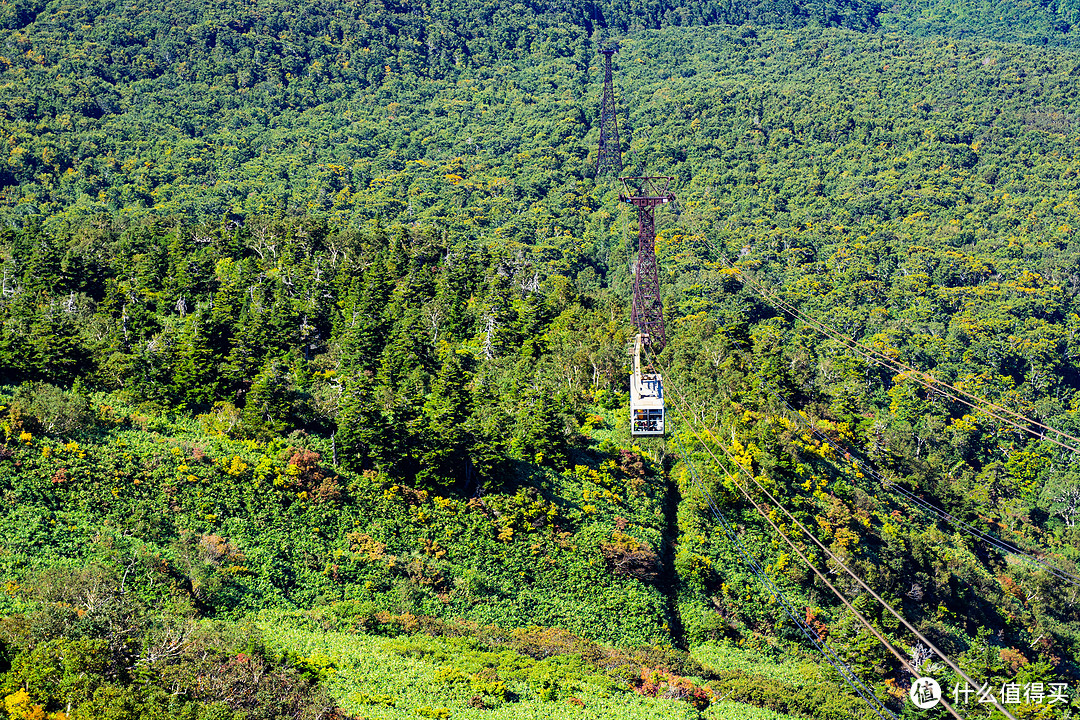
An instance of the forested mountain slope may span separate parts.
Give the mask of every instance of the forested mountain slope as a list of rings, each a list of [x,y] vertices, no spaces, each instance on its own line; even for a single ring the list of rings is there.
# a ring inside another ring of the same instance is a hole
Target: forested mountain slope
[[[585,715],[847,718],[871,713],[812,651],[718,527],[694,477],[706,486],[770,581],[878,694],[900,713],[911,678],[816,580],[736,490],[736,467],[708,455],[730,452],[843,560],[981,683],[1074,681],[1080,644],[1075,586],[1015,553],[1001,553],[896,490],[913,493],[1076,574],[1080,482],[1072,452],[925,389],[918,374],[892,372],[784,314],[739,278],[760,282],[831,330],[1079,437],[1077,54],[977,21],[979,33],[1023,42],[912,36],[938,27],[895,18],[938,17],[922,7],[724,5],[184,6],[10,4],[3,38],[0,375],[4,378],[2,655],[8,714],[88,717],[349,714],[359,717]],[[625,420],[629,287],[636,224],[611,178],[593,178],[599,93],[596,47],[602,24],[622,37],[616,77],[627,172],[672,174],[679,205],[660,209],[658,247],[671,344],[657,360],[667,373],[671,439],[631,445]],[[918,643],[851,581],[839,585],[907,653]],[[1014,17],[1068,17],[1068,7],[1016,6]],[[837,570],[813,544],[799,541],[819,568]],[[1016,711],[1064,718],[1065,703]],[[1041,24],[1008,21],[1009,31],[1041,33]],[[988,706],[971,704],[964,717],[988,716]]]

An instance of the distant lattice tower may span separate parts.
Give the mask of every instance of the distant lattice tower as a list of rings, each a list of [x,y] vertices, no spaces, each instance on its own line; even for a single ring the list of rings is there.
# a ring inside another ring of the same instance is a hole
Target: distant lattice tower
[[[616,42],[610,42],[602,45],[599,51],[604,57],[604,85],[600,113],[600,133],[597,172],[598,176],[610,170],[619,173],[623,168],[620,142],[617,123],[611,63],[612,55],[620,49]]]
[[[632,320],[638,331],[648,337],[647,342],[652,352],[659,353],[666,345],[666,336],[660,292],[657,261],[655,253],[655,231],[654,208],[658,205],[674,201],[675,197],[668,189],[672,176],[650,176],[646,177],[620,177],[625,191],[619,195],[619,200],[637,207],[639,230],[639,251],[634,280],[634,292],[632,310]]]

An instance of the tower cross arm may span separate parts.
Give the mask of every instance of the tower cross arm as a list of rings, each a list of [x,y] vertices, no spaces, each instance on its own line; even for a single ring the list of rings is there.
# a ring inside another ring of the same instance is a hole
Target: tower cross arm
[[[638,207],[649,207],[674,201],[675,197],[668,189],[673,176],[628,176],[619,178],[623,185],[624,192],[619,195],[619,201],[628,203]]]

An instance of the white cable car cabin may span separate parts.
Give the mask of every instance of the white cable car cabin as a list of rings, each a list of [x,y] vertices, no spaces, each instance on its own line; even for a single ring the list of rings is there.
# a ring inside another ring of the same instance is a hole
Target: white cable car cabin
[[[661,374],[641,371],[641,351],[643,343],[648,341],[648,335],[638,334],[636,339],[631,380],[630,411],[631,431],[632,437],[647,436],[664,436],[664,405]]]

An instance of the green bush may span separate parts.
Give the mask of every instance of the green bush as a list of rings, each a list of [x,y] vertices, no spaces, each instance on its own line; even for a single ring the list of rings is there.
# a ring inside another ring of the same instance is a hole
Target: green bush
[[[793,686],[759,676],[745,674],[739,671],[724,671],[719,673],[720,678],[708,683],[714,696],[762,707],[778,712],[816,720],[849,720],[853,718],[871,718],[876,717],[861,699],[837,692],[835,687],[827,685],[811,685]]]
[[[20,386],[11,401],[8,411],[8,422],[10,433],[18,436],[21,430],[52,436],[68,437],[97,426],[93,404],[78,383],[69,391],[48,383],[33,383]]]

